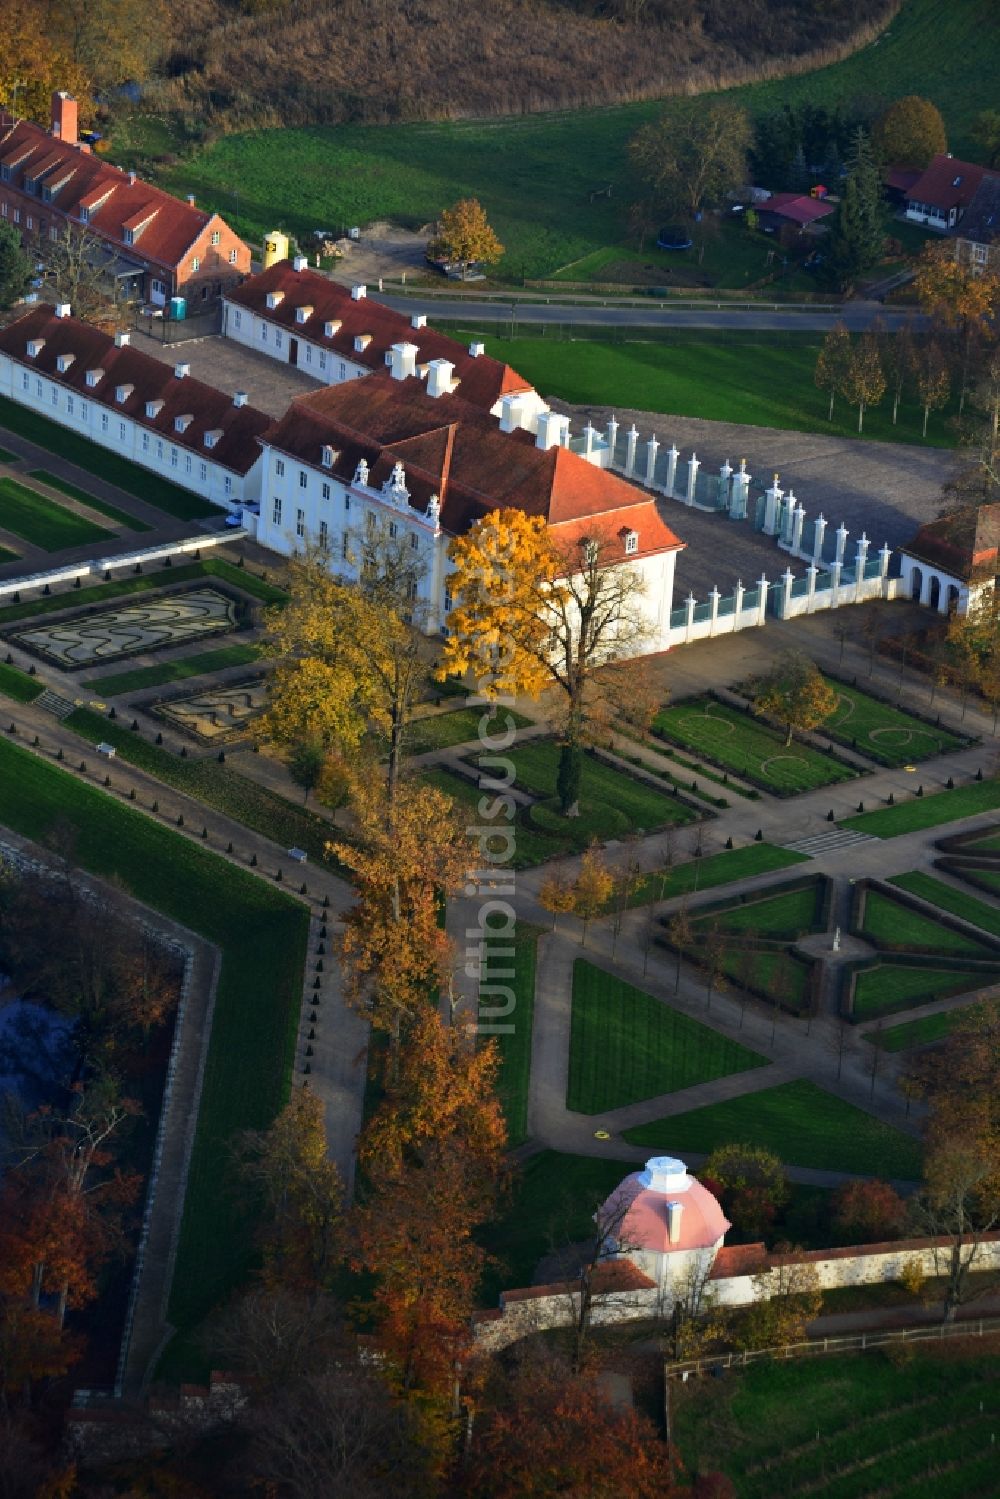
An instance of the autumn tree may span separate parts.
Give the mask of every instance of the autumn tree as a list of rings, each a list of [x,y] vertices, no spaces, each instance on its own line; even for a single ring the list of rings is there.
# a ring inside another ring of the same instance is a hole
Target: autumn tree
[[[48,0],[3,0],[0,4],[0,33],[3,37],[3,46],[0,50],[0,104],[20,118],[28,118],[47,125],[50,119],[51,97],[55,91],[63,89],[85,100],[89,97],[89,80],[86,70],[74,60],[65,42],[50,26]]]
[[[543,878],[539,887],[538,900],[543,909],[553,916],[553,930],[555,930],[555,919],[558,915],[573,913],[575,906],[575,897],[574,878],[565,871],[554,867]]]
[[[585,946],[588,927],[591,920],[604,914],[614,894],[615,883],[614,874],[607,866],[602,853],[598,847],[587,848],[582,857],[579,871],[573,885],[573,911],[583,922],[583,942]]]
[[[255,1283],[228,1302],[205,1326],[202,1344],[205,1354],[225,1369],[243,1376],[265,1399],[304,1378],[323,1373],[338,1361],[356,1357],[356,1348],[341,1305],[327,1292],[312,1287],[305,1291],[274,1282]]]
[[[7,311],[29,291],[34,275],[33,259],[22,249],[19,231],[5,221],[0,224],[0,311]]]
[[[473,670],[486,697],[507,700],[521,692],[536,698],[546,686],[554,686],[562,696],[560,760],[557,779],[560,810],[568,814],[578,801],[584,739],[594,699],[603,690],[597,679],[600,669],[635,654],[649,631],[641,607],[642,581],[637,571],[624,562],[622,541],[595,524],[592,534],[567,544],[556,541],[544,518],[513,509],[492,511],[451,544],[453,606],[438,676]]]
[[[826,335],[818,355],[814,373],[814,383],[820,390],[829,392],[828,420],[832,422],[835,399],[843,390],[852,354],[850,335],[844,322],[838,322]]]
[[[831,1220],[838,1238],[846,1244],[858,1244],[882,1242],[899,1237],[905,1226],[907,1215],[907,1204],[889,1183],[874,1178],[854,1180],[844,1183],[834,1191],[831,1201]]]
[[[819,1313],[822,1307],[822,1295],[817,1274],[813,1265],[792,1262],[780,1263],[752,1277],[756,1299],[736,1325],[734,1341],[738,1347],[749,1350],[780,1346],[805,1340],[807,1326]]]
[[[996,320],[1000,307],[1000,273],[962,264],[956,260],[952,244],[936,242],[925,247],[917,264],[914,286],[922,309],[933,321],[940,333],[949,335],[953,341],[959,378],[959,413],[962,413],[977,359],[996,344]]]
[[[819,727],[837,709],[836,691],[826,682],[813,662],[802,655],[788,653],[780,659],[772,671],[756,680],[753,689],[753,708],[755,713],[773,716],[786,724],[786,746],[791,745],[795,731],[808,732]]]
[[[873,144],[882,161],[886,164],[921,169],[927,167],[934,156],[947,152],[947,138],[943,117],[935,105],[927,99],[916,95],[909,95],[894,101],[877,119],[873,128]]]
[[[57,304],[68,304],[76,317],[93,324],[109,334],[127,328],[129,319],[128,307],[116,300],[108,280],[106,245],[98,236],[82,226],[66,222],[57,227],[56,233],[38,231],[31,243],[31,252],[35,260],[44,267],[44,279],[49,297]]]
[[[88,79],[90,92],[102,93],[128,82],[147,77],[163,46],[163,29],[169,18],[169,9],[163,0],[46,0],[46,23],[48,35],[54,38]]]
[[[899,406],[905,386],[913,368],[914,340],[912,331],[908,326],[896,331],[889,330],[880,319],[876,319],[870,327],[878,342],[880,362],[885,375],[887,391],[892,399],[892,424],[897,424]]]
[[[752,139],[752,128],[746,110],[727,101],[706,108],[700,101],[678,109],[676,104],[659,118],[640,127],[629,143],[629,153],[636,172],[648,185],[653,201],[667,213],[675,213],[692,222],[706,205],[721,202],[727,191],[747,181],[747,155]]]
[[[303,790],[303,802],[307,803],[310,792],[314,791],[322,779],[331,751],[319,739],[311,738],[299,742],[291,746],[286,757],[286,763],[289,775],[292,781]]]
[[[687,908],[683,903],[669,918],[666,925],[666,934],[668,942],[675,952],[675,993],[679,988],[682,958],[695,939],[693,929]]]
[[[488,222],[485,212],[477,198],[466,198],[461,200],[441,213],[436,236],[428,246],[429,254],[460,264],[464,280],[470,266],[476,264],[493,265],[503,257],[505,250]]]
[[[716,1148],[704,1162],[700,1172],[701,1178],[720,1198],[724,1209],[740,1232],[756,1237],[762,1236],[773,1222],[778,1211],[788,1199],[788,1188],[782,1164],[777,1156],[764,1148],[746,1144],[732,1144]]]
[[[886,380],[881,361],[878,337],[870,330],[866,330],[852,347],[840,390],[847,400],[858,407],[858,433],[862,433],[865,410],[880,403],[885,393]]]

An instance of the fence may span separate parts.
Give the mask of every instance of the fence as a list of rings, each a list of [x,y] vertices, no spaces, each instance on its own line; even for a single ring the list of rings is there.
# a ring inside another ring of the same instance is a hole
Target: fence
[[[197,557],[200,552],[245,538],[249,533],[241,527],[218,532],[207,532],[115,556],[94,559],[66,567],[8,578],[0,581],[0,598],[23,594],[32,590],[44,591],[59,583],[81,584],[86,577],[97,580],[110,578],[111,572],[125,568],[141,570],[144,564],[192,553]]]

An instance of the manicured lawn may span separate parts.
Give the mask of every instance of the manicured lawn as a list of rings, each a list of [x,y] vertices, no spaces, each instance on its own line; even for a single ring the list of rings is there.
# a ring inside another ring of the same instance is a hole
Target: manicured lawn
[[[652,996],[580,959],[574,963],[570,1057],[566,1105],[571,1110],[586,1114],[598,1114],[733,1073],[766,1064],[767,1059],[677,1011]]]
[[[490,794],[484,796],[473,782],[460,775],[447,770],[433,768],[421,772],[421,779],[452,797],[459,807],[469,818],[469,825],[495,827],[499,836],[505,838],[509,831],[513,847],[509,864],[515,868],[532,867],[572,850],[572,845],[568,839],[561,843],[527,825],[519,818],[512,822],[500,814],[489,819],[480,812],[480,802],[490,803],[496,799]]]
[[[135,594],[162,589],[170,585],[205,577],[220,577],[264,603],[279,604],[286,602],[287,593],[248,571],[219,558],[210,559],[162,569],[155,574],[120,578],[106,583],[11,604],[0,608],[0,625],[49,613],[100,604]]]
[[[861,932],[879,942],[898,948],[902,947],[983,957],[994,956],[995,949],[967,937],[876,890],[867,890]]]
[[[692,924],[703,932],[713,927],[724,933],[745,933],[751,930],[759,935],[792,938],[817,929],[823,892],[822,882],[816,882],[799,889],[783,890],[706,913],[695,920]]]
[[[213,807],[247,827],[274,841],[281,848],[301,847],[316,863],[325,861],[324,845],[335,833],[328,822],[212,758],[182,758],[167,749],[142,738],[138,734],[90,709],[77,707],[65,720],[66,726],[93,745],[105,740],[114,745],[121,759],[144,770],[165,783]]]
[[[515,1003],[509,1014],[495,1019],[480,1016],[480,1037],[489,1038],[491,1024],[514,1026],[510,1032],[497,1034],[501,1063],[497,1090],[502,1101],[508,1128],[508,1145],[512,1148],[522,1143],[527,1137],[528,1102],[529,1098],[538,929],[527,923],[518,923],[514,941],[512,962],[505,956],[496,959],[498,969],[513,969],[513,975],[496,980],[498,986],[507,985],[513,990]],[[483,995],[483,1002],[498,1010],[504,1007],[506,998],[501,991],[494,996]],[[512,945],[505,940],[492,945],[506,949]]]
[[[754,842],[741,849],[727,850],[642,876],[629,895],[628,904],[630,908],[725,884],[782,869],[808,860],[808,856],[765,843]],[[616,909],[613,900],[607,910]]]
[[[929,965],[909,966],[885,961],[858,972],[854,993],[853,1020],[863,1021],[902,1011],[956,994],[971,992],[1000,981],[1000,969],[980,968],[968,970]]]
[[[57,489],[110,519],[122,528],[137,531],[151,531],[151,526],[62,478],[43,469],[34,469],[29,471],[29,476],[52,488]]]
[[[993,935],[1000,937],[1000,909],[974,897],[966,894],[923,872],[912,872],[892,878],[890,883],[931,902],[941,908],[970,922]]]
[[[84,519],[33,489],[9,477],[2,477],[0,481],[0,525],[33,545],[50,552],[81,546],[104,539],[110,540],[110,533],[104,528]]]
[[[952,1010],[941,1012],[912,1021],[866,1033],[865,1039],[885,1050],[893,1052],[934,1043],[947,1036],[953,1027],[961,1011]]]
[[[180,519],[189,520],[218,514],[218,508],[81,436],[71,432],[6,397],[0,397],[0,425],[59,455],[80,467],[105,479],[150,504]]]
[[[876,1351],[786,1361],[764,1360],[721,1380],[697,1379],[672,1386],[675,1432],[684,1464],[727,1473],[741,1499],[764,1499],[812,1493],[831,1499],[866,1499],[878,1495],[909,1499],[964,1499],[996,1493],[996,1450],[993,1440],[1000,1417],[1000,1358],[992,1348],[973,1344],[945,1352],[917,1344],[905,1362]]]
[[[970,841],[970,851],[975,852],[1000,852],[1000,835],[995,834],[991,834],[986,836]]]
[[[855,687],[848,686],[839,680],[827,678],[828,685],[838,694],[838,706],[834,714],[822,724],[822,732],[858,749],[861,753],[884,765],[895,766],[909,763],[962,747],[968,740],[945,729],[924,723],[912,715],[872,697]]]
[[[45,690],[44,685],[31,675],[5,663],[0,663],[0,693],[17,701],[27,703],[32,701]]]
[[[484,712],[482,708],[465,707],[420,718],[412,724],[407,736],[407,753],[416,755],[462,743],[477,741],[480,735]],[[523,716],[506,708],[499,718],[490,719],[482,730],[495,736],[505,733],[508,713],[516,728],[525,727],[530,721]]]
[[[182,1335],[189,1332],[247,1276],[253,1257],[252,1208],[245,1195],[231,1190],[229,1142],[237,1129],[266,1127],[286,1100],[302,993],[308,914],[300,903],[75,777],[3,738],[0,742],[0,823],[40,842],[61,822],[74,829],[74,857],[88,872],[117,881],[126,891],[220,946],[223,956],[216,997],[212,1031],[168,1311],[169,1319]]]
[[[163,661],[148,667],[142,667],[102,677],[87,679],[83,685],[106,697],[136,692],[167,683],[209,673],[218,672],[230,667],[249,664],[260,658],[260,647],[253,645],[234,645],[189,656],[173,661]]]
[[[623,1137],[631,1143],[670,1153],[689,1151],[708,1152],[723,1144],[742,1141],[772,1149],[789,1165],[913,1180],[919,1175],[921,1154],[917,1141],[810,1082],[799,1080],[628,1130]]]
[[[692,750],[725,769],[731,770],[766,790],[782,797],[854,777],[854,771],[835,759],[795,742],[786,748],[782,738],[760,721],[709,698],[698,698],[669,706],[658,713],[653,724],[654,732],[663,738]]]
[[[883,838],[890,838],[974,816],[1000,807],[1000,781],[987,780],[951,790],[947,790],[874,812],[861,814],[844,820],[838,826]]]
[[[764,1000],[777,1003],[787,1010],[798,1012],[803,1010],[809,995],[812,964],[780,949],[743,949],[730,947],[724,951],[721,961],[721,970],[736,988],[742,988]],[[697,961],[697,950],[692,955]]]

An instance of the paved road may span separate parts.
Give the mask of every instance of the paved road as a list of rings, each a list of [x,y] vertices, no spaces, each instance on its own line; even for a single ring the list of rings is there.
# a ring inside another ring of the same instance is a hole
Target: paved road
[[[891,329],[923,321],[905,310],[888,310],[874,302],[852,302],[836,312],[787,309],[747,309],[715,304],[696,308],[653,305],[623,305],[594,301],[517,302],[516,320],[522,331],[538,325],[592,325],[612,329],[644,327],[761,331],[826,331],[842,320],[852,332],[867,328],[877,316]],[[445,300],[425,296],[424,304],[431,317],[452,320],[509,322],[513,304],[507,301],[460,298]],[[419,292],[410,297],[374,294],[376,300],[395,310],[410,314],[421,299]]]

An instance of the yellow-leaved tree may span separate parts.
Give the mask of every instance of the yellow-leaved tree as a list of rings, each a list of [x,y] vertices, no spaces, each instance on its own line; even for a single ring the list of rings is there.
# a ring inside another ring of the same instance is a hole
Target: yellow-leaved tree
[[[957,263],[951,243],[935,243],[925,247],[918,264],[914,284],[922,310],[929,314],[941,332],[947,332],[954,341],[956,360],[960,375],[959,414],[963,413],[966,394],[979,364],[988,360],[989,353],[996,348],[996,325],[1000,310],[1000,273]]]
[[[601,668],[636,654],[649,629],[640,606],[644,583],[636,569],[622,561],[622,541],[596,524],[592,533],[561,545],[543,519],[512,508],[490,512],[449,546],[454,571],[449,580],[454,604],[447,621],[449,631],[438,670],[439,677],[472,671],[484,696],[494,699],[522,694],[537,698],[545,687],[557,687],[563,700],[558,788],[560,811],[569,814],[578,802],[583,746],[590,711],[602,687],[594,679]]]
[[[832,715],[837,706],[837,693],[825,680],[813,662],[802,655],[789,654],[781,658],[773,670],[754,683],[753,708],[756,713],[772,715],[785,723],[787,728],[786,745],[791,745],[795,729],[805,733],[816,728]]]
[[[489,224],[484,209],[476,198],[465,198],[441,213],[437,234],[428,247],[428,252],[457,263],[461,266],[464,279],[471,264],[493,265],[505,254],[504,247]]]

